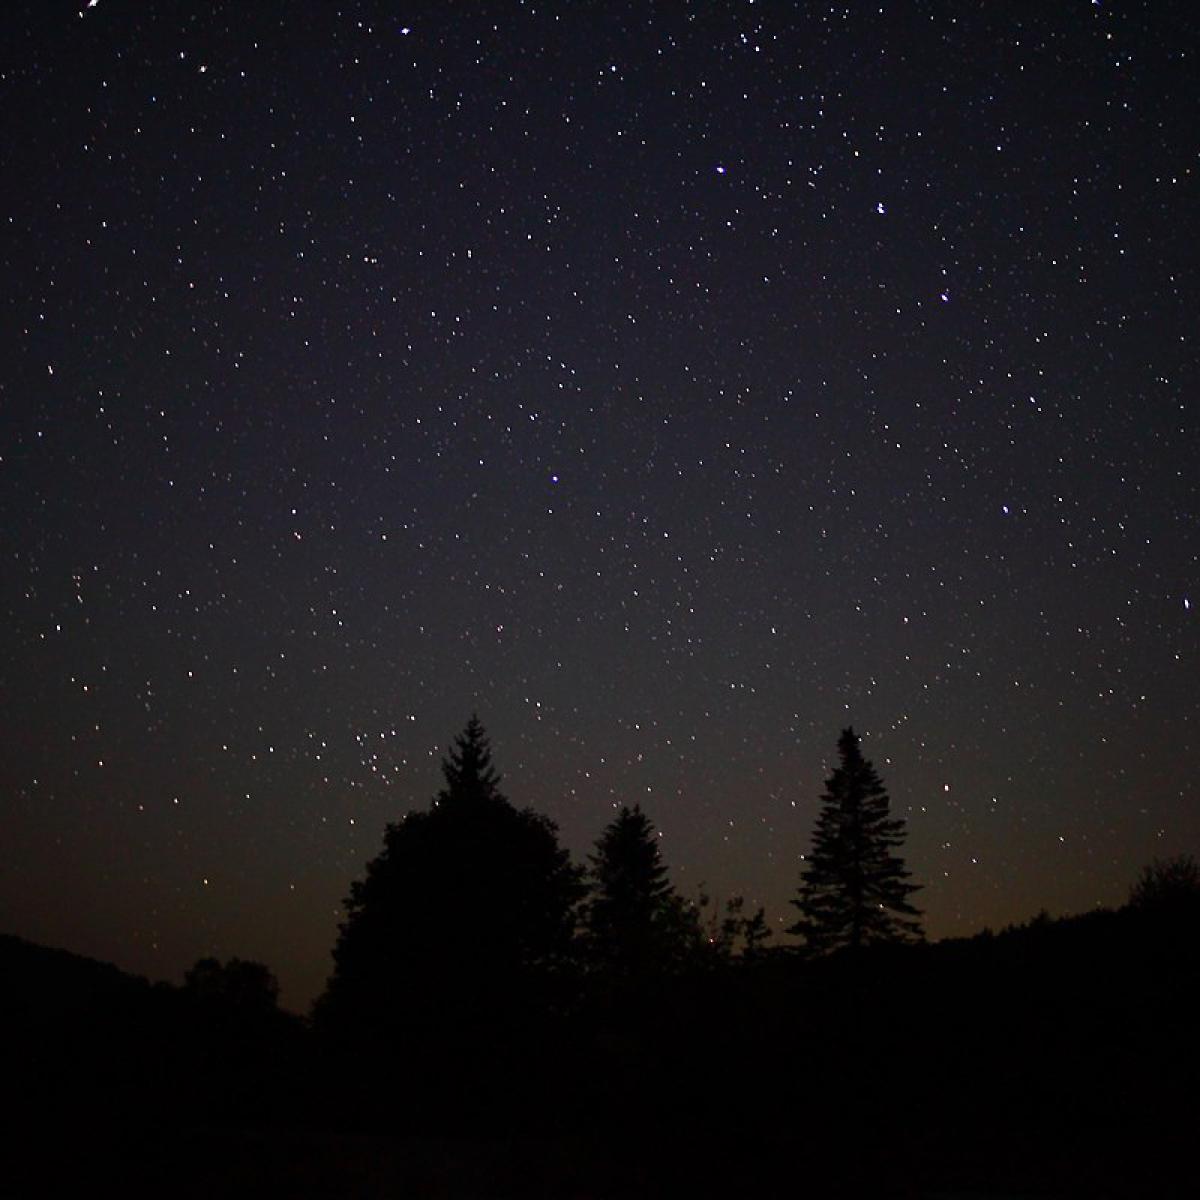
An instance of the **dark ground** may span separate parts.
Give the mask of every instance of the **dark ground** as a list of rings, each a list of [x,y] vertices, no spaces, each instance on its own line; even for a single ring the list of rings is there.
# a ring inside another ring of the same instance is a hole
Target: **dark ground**
[[[467,1197],[836,1196],[954,1197],[1195,1196],[1195,1143],[1200,1124],[1200,940],[1194,918],[1155,919],[1124,911],[1059,921],[1044,919],[1002,934],[807,965],[783,956],[671,983],[616,1003],[587,1006],[554,1027],[539,1023],[506,1042],[467,1050],[428,1030],[351,1057],[322,1044],[301,1021],[279,1012],[237,1015],[198,1005],[183,989],[148,984],[107,966],[10,938],[0,939],[7,1090],[16,1103],[3,1194],[36,1197],[99,1190],[120,1196]]]

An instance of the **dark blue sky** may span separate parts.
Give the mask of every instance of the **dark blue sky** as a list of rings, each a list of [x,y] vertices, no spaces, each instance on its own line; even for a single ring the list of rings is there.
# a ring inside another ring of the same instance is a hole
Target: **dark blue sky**
[[[1197,21],[1185,3],[607,4],[136,3],[12,5],[0,57],[0,510],[1,926],[166,979],[206,954],[264,959],[302,1007],[326,978],[342,895],[380,845],[383,824],[434,795],[440,754],[474,709],[487,725],[509,797],[549,813],[581,856],[622,801],[644,805],[680,889],[743,894],[784,923],[840,728],[853,722],[910,830],[907,851],[933,937],[1121,900],[1143,862],[1200,846],[1197,656]]]

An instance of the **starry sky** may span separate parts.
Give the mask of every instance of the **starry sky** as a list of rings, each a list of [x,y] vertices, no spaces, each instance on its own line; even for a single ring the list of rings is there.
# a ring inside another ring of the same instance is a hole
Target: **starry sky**
[[[680,890],[743,895],[783,926],[840,730],[852,722],[910,828],[905,852],[934,938],[1122,901],[1141,864],[1200,847],[1200,504],[1197,486],[1198,19],[1188,3],[446,3],[31,1],[6,5],[0,62],[0,798],[0,929],[172,980],[202,954],[265,960],[302,1010],[327,978],[342,896],[380,846],[384,824],[433,796],[445,747],[477,709],[511,799],[548,813],[581,858],[620,803],[643,804]]]

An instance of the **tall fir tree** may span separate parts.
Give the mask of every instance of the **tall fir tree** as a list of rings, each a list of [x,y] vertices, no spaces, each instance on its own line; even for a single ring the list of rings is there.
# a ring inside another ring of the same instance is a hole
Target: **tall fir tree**
[[[441,768],[445,784],[438,794],[437,803],[454,805],[492,802],[507,803],[499,788],[500,777],[492,765],[490,742],[477,714],[472,714],[462,734],[457,736],[448,754],[442,761]]]
[[[698,951],[702,938],[697,914],[675,893],[660,853],[654,826],[637,804],[632,809],[624,805],[599,837],[589,860],[590,895],[584,907],[584,946],[591,969],[613,980],[643,979],[679,966]]]
[[[911,875],[897,851],[905,837],[905,820],[890,816],[889,796],[871,762],[862,757],[858,736],[848,727],[837,742],[841,762],[828,780],[797,896],[791,902],[802,916],[788,931],[804,937],[808,949],[820,954],[844,947],[857,949],[871,943],[918,940],[923,936],[919,920],[920,914],[908,899],[920,886],[907,882]]]

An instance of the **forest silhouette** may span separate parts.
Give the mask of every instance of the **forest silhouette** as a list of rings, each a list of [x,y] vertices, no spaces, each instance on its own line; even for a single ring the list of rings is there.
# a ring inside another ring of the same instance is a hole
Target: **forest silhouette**
[[[483,725],[473,716],[442,762],[444,785],[429,805],[386,827],[381,851],[349,887],[328,985],[307,1019],[282,1012],[269,966],[237,959],[198,961],[179,987],[136,979],[110,966],[6,936],[0,939],[10,1087],[20,1101],[10,1173],[15,1195],[59,1193],[70,1176],[119,1171],[119,1194],[433,1195],[1183,1195],[1188,1191],[1200,1076],[1200,871],[1191,857],[1147,865],[1123,906],[930,944],[924,941],[902,852],[904,829],[852,730],[845,730],[796,893],[798,944],[772,945],[764,913],[678,894],[648,812],[621,805],[581,865],[559,846],[553,821],[505,797]]]

